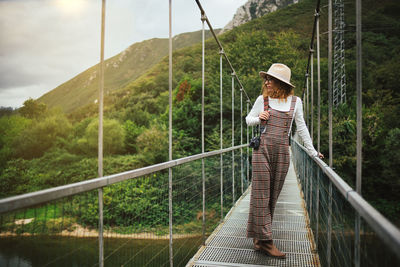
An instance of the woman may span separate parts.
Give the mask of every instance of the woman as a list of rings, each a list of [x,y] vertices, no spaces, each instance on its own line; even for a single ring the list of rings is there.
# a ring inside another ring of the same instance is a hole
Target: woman
[[[263,90],[263,94],[258,97],[252,109],[246,118],[246,123],[250,126],[261,124],[262,133],[261,136],[260,146],[257,150],[253,150],[252,163],[252,184],[249,216],[247,228],[247,237],[254,239],[254,249],[263,251],[270,256],[280,258],[285,258],[285,254],[278,250],[273,243],[272,238],[272,223],[274,211],[278,197],[282,188],[289,166],[290,159],[289,150],[289,135],[293,119],[296,120],[297,132],[304,142],[305,146],[312,155],[323,158],[322,154],[317,152],[313,147],[311,139],[303,118],[302,105],[301,99],[293,95],[293,86],[290,82],[291,71],[285,64],[276,63],[271,66],[267,72],[262,71],[258,74],[264,79]]]

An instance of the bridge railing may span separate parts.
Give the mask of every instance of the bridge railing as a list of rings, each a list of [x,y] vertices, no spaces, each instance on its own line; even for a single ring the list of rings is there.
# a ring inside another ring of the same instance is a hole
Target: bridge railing
[[[169,184],[168,168],[173,168],[172,206],[174,266],[184,266],[202,243],[204,226],[206,235],[210,234],[228,212],[240,194],[242,183],[245,190],[248,185],[247,178],[241,181],[245,177],[246,169],[241,169],[241,162],[246,159],[239,152],[245,145],[233,147],[187,157],[121,173],[4,199],[0,200],[0,235],[7,238],[2,241],[1,247],[18,246],[25,259],[32,259],[31,255],[37,253],[35,264],[42,266],[51,265],[60,265],[90,266],[98,264],[99,242],[98,222],[101,217],[104,227],[104,263],[109,266],[158,266],[169,265]],[[202,188],[202,159],[205,163],[206,188],[205,192],[206,220],[204,225],[202,218],[203,195]],[[103,188],[103,213],[99,213],[97,188]],[[223,159],[223,174],[221,178],[221,154]],[[232,179],[232,165],[236,170]],[[233,184],[237,193],[233,198]]]
[[[291,146],[294,164],[297,175],[301,182],[302,189],[309,216],[310,224],[322,266],[400,266],[400,231],[375,209],[361,196],[349,186],[346,182],[318,157],[311,157],[302,145],[293,139]],[[355,255],[355,230],[357,216],[361,216],[360,249],[359,257]],[[358,264],[356,258],[361,258]]]

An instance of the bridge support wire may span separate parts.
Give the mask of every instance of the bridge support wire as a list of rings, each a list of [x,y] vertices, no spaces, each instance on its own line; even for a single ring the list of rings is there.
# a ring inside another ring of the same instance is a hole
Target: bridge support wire
[[[319,153],[320,151],[320,107],[321,97],[320,74],[320,32],[319,27],[320,19],[319,10],[319,6],[318,6],[315,13],[316,24],[317,42],[317,92],[317,118],[318,122],[317,123],[317,149]]]
[[[202,93],[201,114],[201,135],[202,153],[204,153],[204,86],[205,81],[204,77],[205,67],[205,27],[204,23],[206,19],[205,13],[203,12],[201,13],[202,29]],[[206,230],[205,203],[205,178],[204,159],[202,159],[202,192],[203,198],[202,196],[203,201],[202,224],[202,229],[203,245],[205,245],[206,237]]]
[[[306,79],[307,80],[306,91],[305,108],[306,109],[305,116],[306,125],[310,133],[311,129],[310,128],[310,95],[309,91],[310,83],[310,74],[308,73],[305,75],[307,76]]]
[[[357,56],[356,81],[357,93],[357,153],[356,176],[356,190],[359,195],[361,195],[362,175],[362,42],[361,33],[362,35],[361,23],[362,17],[361,0],[356,0],[356,34]],[[357,267],[360,266],[360,227],[361,222],[359,213],[357,213],[356,221],[355,226],[355,264]]]
[[[222,92],[223,86],[223,79],[222,81],[223,75],[223,66],[222,57],[224,53],[223,49],[221,49],[220,52],[220,149],[223,149],[223,90]],[[223,210],[223,156],[221,153],[220,158],[220,191],[221,197],[220,195],[221,201],[221,221],[222,221],[224,217]]]
[[[247,166],[247,173],[246,178],[247,184],[246,186],[250,185],[249,184],[249,148],[247,145],[247,155],[246,159],[248,160],[246,160]],[[246,129],[247,136],[247,140],[246,138],[247,142],[245,143],[249,144],[249,127],[247,124],[247,131]],[[250,105],[249,101],[247,101],[247,105],[246,109],[247,113],[245,114],[249,114],[249,103]]]
[[[313,141],[314,139],[314,78],[313,63],[314,51],[314,40],[316,34],[317,44],[317,85],[318,89],[317,98],[317,150],[320,151],[320,105],[321,101],[320,74],[320,32],[319,28],[320,16],[319,12],[320,10],[320,0],[318,0],[316,6],[314,17],[314,23],[311,40],[307,66],[306,70],[302,96],[304,100],[304,104],[303,108],[307,125],[310,130],[310,135]],[[306,198],[310,198],[312,201],[313,187],[311,182],[310,187],[306,186],[304,190],[305,190],[306,194]],[[315,211],[317,223],[317,229],[318,227],[318,221],[319,207],[316,202]],[[319,197],[319,193],[315,197],[318,201]],[[311,88],[311,97],[309,91],[309,85]],[[316,243],[316,250],[318,247],[318,239]],[[312,216],[312,209],[310,209],[310,213]],[[311,73],[309,73],[309,69],[311,69]],[[302,170],[304,175],[305,170]],[[310,97],[312,102],[310,104]],[[316,235],[316,240],[318,237]],[[319,188],[319,185],[316,186]],[[311,121],[310,123],[309,118]]]
[[[241,134],[240,139],[240,145],[244,144],[243,143],[243,125],[242,127],[243,117],[242,110],[243,110],[242,106],[243,102],[243,88],[240,88],[240,130]],[[243,174],[243,151],[241,147],[240,152],[240,161],[241,167],[240,171],[241,187],[241,194],[243,194]]]
[[[172,0],[169,0],[169,160],[172,161]],[[169,258],[170,266],[173,267],[173,232],[172,228],[173,224],[173,209],[172,196],[173,198],[172,191],[173,181],[172,168],[168,168],[168,175],[169,179],[168,180],[169,188],[168,192],[169,210]]]
[[[234,79],[235,73],[232,73],[232,112],[232,146],[234,146]],[[234,160],[234,152],[232,149],[232,205],[234,205],[235,201],[235,177]]]
[[[314,138],[314,74],[313,69],[314,49],[312,48],[310,48],[311,58],[311,81],[310,85],[311,91],[311,127],[311,139],[313,142]]]
[[[333,122],[332,106],[333,98],[332,93],[333,95],[332,88],[332,0],[329,0],[328,21],[328,95],[329,115],[328,113],[329,121],[329,167],[332,168],[333,166],[333,138],[332,134]],[[329,209],[327,237],[328,238],[327,251],[327,267],[331,267],[331,248],[332,242],[331,244],[332,234],[332,183],[333,182],[329,181],[329,204],[328,211]]]
[[[104,51],[105,29],[105,10],[106,0],[102,0],[102,5],[101,28],[101,40],[100,63],[100,76],[99,99],[99,113],[98,150],[98,176],[103,178],[103,104],[104,100],[103,96],[104,88]],[[98,188],[98,197],[99,219],[99,266],[102,267],[104,266],[104,254],[103,231],[103,188]]]

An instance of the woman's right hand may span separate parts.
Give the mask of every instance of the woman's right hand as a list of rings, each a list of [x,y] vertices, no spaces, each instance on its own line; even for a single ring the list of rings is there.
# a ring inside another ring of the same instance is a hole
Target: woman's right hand
[[[268,111],[264,111],[262,112],[261,112],[259,116],[260,120],[268,120],[270,115]]]

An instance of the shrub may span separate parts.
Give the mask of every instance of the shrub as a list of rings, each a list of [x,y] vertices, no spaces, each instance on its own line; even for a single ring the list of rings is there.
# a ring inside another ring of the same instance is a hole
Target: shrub
[[[118,154],[123,152],[125,147],[124,148],[125,133],[123,128],[120,123],[116,120],[112,119],[103,119],[103,154]],[[83,138],[77,140],[77,146],[82,153],[89,155],[95,156],[98,150],[98,133],[99,123],[97,119],[95,119],[90,122],[85,131]]]
[[[34,120],[30,127],[25,128],[14,140],[13,143],[15,149],[15,153],[17,157],[21,157],[25,159],[30,159],[42,156],[44,152],[48,150],[55,145],[58,138],[66,138],[70,133],[72,129],[72,126],[64,114],[58,113],[45,118],[42,120]]]
[[[142,134],[138,136],[137,141],[137,145],[139,152],[143,155],[143,159],[145,160],[147,164],[153,164],[162,162],[168,160],[168,131],[164,125],[160,124],[154,124],[150,129],[146,129]]]

